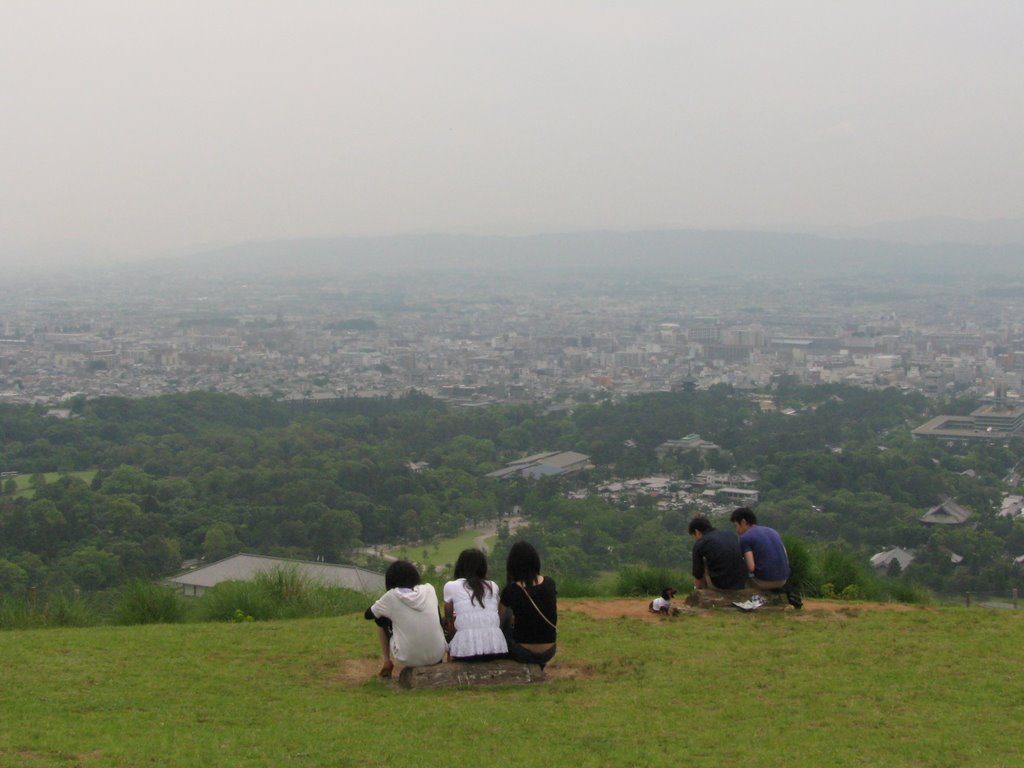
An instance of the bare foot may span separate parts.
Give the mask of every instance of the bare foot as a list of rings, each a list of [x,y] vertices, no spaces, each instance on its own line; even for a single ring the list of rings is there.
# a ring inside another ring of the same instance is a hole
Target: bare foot
[[[379,677],[384,679],[391,678],[394,667],[393,661],[388,660],[382,667],[379,672]]]

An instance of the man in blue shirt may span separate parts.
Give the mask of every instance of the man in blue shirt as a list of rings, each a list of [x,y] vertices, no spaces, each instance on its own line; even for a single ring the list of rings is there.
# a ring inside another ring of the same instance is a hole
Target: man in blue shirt
[[[744,507],[734,510],[730,517],[740,538],[740,545],[747,568],[750,585],[756,588],[769,590],[782,588],[790,577],[790,568],[787,552],[780,536],[774,529],[758,525],[756,516],[752,510]]]

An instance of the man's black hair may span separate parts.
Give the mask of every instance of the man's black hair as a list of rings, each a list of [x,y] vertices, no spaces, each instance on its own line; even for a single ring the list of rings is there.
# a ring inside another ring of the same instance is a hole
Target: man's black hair
[[[692,535],[699,530],[703,534],[714,529],[709,519],[703,516],[697,516],[690,521],[688,527],[689,534]]]
[[[388,590],[396,588],[412,588],[421,583],[419,573],[415,566],[410,562],[405,560],[397,560],[390,564],[385,573],[385,586]]]
[[[735,509],[730,516],[730,521],[734,523],[745,522],[751,525],[757,525],[757,518],[754,512],[750,508],[744,507]]]

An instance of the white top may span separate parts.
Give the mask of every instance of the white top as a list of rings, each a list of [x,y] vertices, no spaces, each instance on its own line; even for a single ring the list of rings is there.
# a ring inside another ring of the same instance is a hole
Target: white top
[[[503,654],[508,652],[507,644],[501,631],[498,611],[499,591],[497,584],[491,580],[484,583],[490,587],[490,593],[485,588],[482,605],[474,599],[471,591],[467,588],[465,579],[460,578],[446,583],[443,591],[444,601],[453,605],[456,632],[450,644],[450,654],[457,659],[487,654]]]
[[[652,611],[659,612],[663,609],[670,609],[672,605],[671,601],[659,596],[653,600],[650,607]]]
[[[371,606],[371,611],[375,617],[386,617],[392,620],[391,654],[394,659],[404,666],[423,666],[439,663],[443,658],[447,648],[440,622],[436,592],[432,585],[420,584],[413,588],[397,588],[389,590]]]

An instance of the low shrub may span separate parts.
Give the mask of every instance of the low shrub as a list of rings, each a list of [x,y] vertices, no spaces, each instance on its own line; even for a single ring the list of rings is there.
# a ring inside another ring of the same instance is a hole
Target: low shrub
[[[686,592],[692,583],[692,578],[686,573],[665,568],[649,568],[637,566],[627,566],[620,569],[615,593],[620,596],[657,596],[667,587],[674,587],[680,592]]]
[[[375,599],[361,593],[342,588],[324,586],[320,586],[312,590],[308,603],[308,616],[313,617],[339,616],[354,613],[362,613]]]
[[[78,594],[68,595],[62,592],[57,592],[50,595],[43,609],[43,621],[42,626],[51,627],[81,627],[94,626],[101,623],[101,618],[95,607],[91,605],[88,599]]]
[[[28,600],[25,596],[16,596],[5,595],[0,597],[0,629],[26,629],[40,626],[42,618],[37,612],[32,610]]]
[[[885,578],[883,583],[890,599],[897,602],[919,604],[927,604],[932,602],[932,597],[928,590],[916,584],[910,583],[897,579]]]
[[[817,570],[823,595],[825,585],[831,585],[830,593],[837,596],[845,593],[849,595],[857,594],[857,598],[863,599],[867,584],[872,575],[869,568],[860,557],[847,549],[835,546],[827,546],[819,550],[817,561]],[[850,586],[858,588],[855,590],[848,590]]]
[[[602,594],[600,586],[596,581],[577,578],[563,575],[556,580],[558,596],[568,598],[596,597]]]
[[[103,613],[95,596],[88,597],[77,594],[69,594],[62,591],[55,591],[46,596],[33,595],[17,596],[3,596],[0,600],[0,629],[24,629],[58,627],[85,627],[99,625],[103,620]]]
[[[232,581],[220,583],[199,597],[195,611],[196,619],[210,621],[233,621],[250,619],[259,621],[277,619],[334,616],[363,611],[373,600],[360,593],[341,588],[328,586],[302,575],[296,568],[277,568],[259,575],[251,582]]]
[[[835,587],[830,581],[821,586],[821,596],[827,599],[852,600],[862,599],[863,596],[859,587],[855,584],[848,584],[840,590]]]
[[[293,566],[282,566],[256,574],[253,583],[256,587],[276,603],[281,606],[300,605],[308,601],[311,590],[317,586],[316,582],[304,576]]]
[[[183,621],[185,616],[185,607],[181,599],[173,589],[139,579],[125,585],[114,608],[112,620],[114,624],[131,625],[161,623],[178,623]]]
[[[809,571],[816,581],[804,590],[805,594],[843,600],[890,601],[913,603],[927,603],[932,600],[927,590],[897,577],[886,577],[875,572],[863,557],[844,547],[833,545],[821,545],[813,551]]]
[[[786,535],[782,537],[787,551],[791,571],[788,584],[788,588],[797,593],[807,595],[819,595],[819,581],[815,571],[815,565],[810,551],[805,543],[800,539]]]
[[[280,617],[280,606],[254,582],[232,581],[224,581],[204,592],[196,604],[195,615],[200,621],[222,621],[229,622],[235,620],[236,612],[240,611],[245,616],[250,616],[257,620],[270,620]]]

